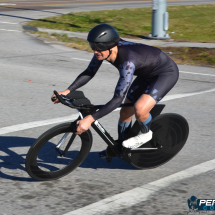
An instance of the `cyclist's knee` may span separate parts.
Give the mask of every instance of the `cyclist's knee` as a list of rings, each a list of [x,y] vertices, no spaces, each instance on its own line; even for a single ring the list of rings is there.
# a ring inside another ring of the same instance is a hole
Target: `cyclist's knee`
[[[131,121],[132,117],[134,113],[133,108],[129,107],[123,107],[122,109],[121,107],[120,114],[120,120],[123,121]]]
[[[135,112],[135,116],[138,121],[144,121],[148,118],[149,114],[149,112],[148,108],[147,108],[143,106],[139,105],[136,103],[134,107]]]
[[[147,120],[149,116],[149,112],[142,114],[139,112],[135,112],[135,116],[137,120],[142,122],[143,121]]]
[[[139,121],[143,121],[147,119],[149,115],[149,113],[156,103],[154,99],[150,96],[145,94],[141,96],[139,100],[135,103],[134,108],[136,119]]]

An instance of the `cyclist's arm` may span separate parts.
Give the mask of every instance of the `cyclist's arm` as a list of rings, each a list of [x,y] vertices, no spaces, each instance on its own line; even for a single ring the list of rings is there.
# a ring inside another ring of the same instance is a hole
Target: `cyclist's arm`
[[[81,87],[90,81],[94,76],[98,70],[102,63],[102,61],[97,60],[96,56],[94,54],[94,56],[89,65],[87,69],[79,75],[76,79],[68,88],[69,91],[70,89],[70,93],[71,92]]]
[[[134,70],[135,72],[135,66],[132,62],[126,61],[119,67],[120,77],[117,84],[113,98],[98,111],[96,113],[92,114],[92,117],[96,120],[106,115],[111,112],[119,106],[122,102],[127,92],[132,81]]]

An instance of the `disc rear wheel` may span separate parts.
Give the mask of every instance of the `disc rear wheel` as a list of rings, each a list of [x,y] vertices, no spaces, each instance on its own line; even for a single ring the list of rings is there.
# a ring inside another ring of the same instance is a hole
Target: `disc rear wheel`
[[[185,118],[177,114],[168,113],[160,115],[153,120],[150,128],[153,132],[153,136],[152,140],[145,144],[141,147],[139,147],[140,149],[149,148],[158,148],[156,149],[148,150],[144,150],[137,152],[137,151],[133,154],[131,150],[130,157],[131,163],[134,167],[143,169],[154,168],[159,166],[167,162],[175,156],[183,147],[187,140],[189,131],[189,127],[187,122]]]

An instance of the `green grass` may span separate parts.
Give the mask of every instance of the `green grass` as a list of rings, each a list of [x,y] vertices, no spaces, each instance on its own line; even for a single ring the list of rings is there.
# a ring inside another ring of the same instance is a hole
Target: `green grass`
[[[215,49],[199,48],[175,47],[157,47],[159,48],[165,52],[178,64],[198,65],[202,66],[215,67]],[[30,33],[39,38],[52,41],[63,42],[66,46],[78,49],[87,51],[92,52],[87,41],[83,39],[75,38],[71,38],[66,35],[53,34],[49,35],[48,33],[42,32],[30,32]]]
[[[174,53],[169,56],[178,64],[182,64],[195,65],[204,66],[215,67],[215,49],[199,48],[178,47],[167,47],[163,48],[163,46],[161,49],[166,52],[169,53]]]
[[[44,28],[57,29],[63,30],[85,32],[89,32],[91,28],[98,24],[105,23],[109,24],[115,27],[121,36],[128,37],[137,37],[148,36],[149,33],[151,33],[151,20],[152,8],[135,8],[133,9],[126,9],[114,10],[98,11],[74,13],[41,19],[27,23],[26,25],[31,26]],[[180,41],[215,42],[215,3],[210,5],[202,5],[180,6],[174,6],[168,7],[169,17],[169,28],[168,33],[170,34],[171,38]],[[175,34],[171,34],[172,31]]]

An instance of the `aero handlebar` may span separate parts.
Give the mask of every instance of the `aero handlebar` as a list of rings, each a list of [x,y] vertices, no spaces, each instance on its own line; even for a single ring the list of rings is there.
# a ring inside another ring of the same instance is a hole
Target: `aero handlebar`
[[[71,107],[69,108],[80,109],[89,109],[87,110],[94,108],[94,105],[75,105],[72,103],[73,99],[61,94],[60,96],[57,91],[54,90],[54,95],[55,93],[56,97],[53,97],[51,98],[52,102],[56,101],[57,97],[61,103],[65,105]]]
[[[69,108],[80,109],[86,109],[84,110],[89,109],[87,110],[92,109],[98,110],[96,109],[100,109],[105,105],[100,105],[84,104],[80,104],[82,105],[75,104],[74,106],[73,101],[75,102],[75,99],[70,98],[64,95],[59,95],[57,91],[54,90],[54,95],[55,93],[56,97],[52,97],[51,99],[53,103],[57,98],[58,98],[61,103],[65,105],[71,107]],[[134,105],[133,103],[128,103],[126,104],[122,104],[118,107],[130,107]]]

